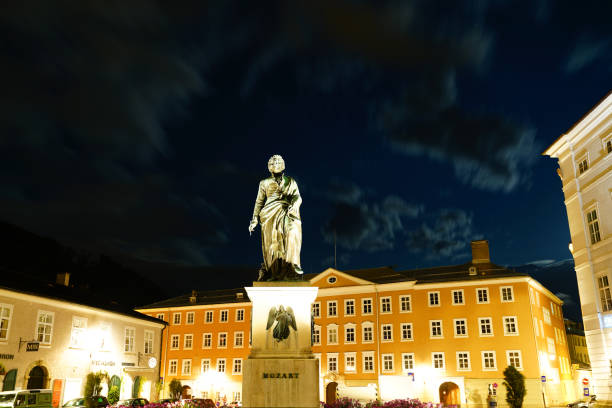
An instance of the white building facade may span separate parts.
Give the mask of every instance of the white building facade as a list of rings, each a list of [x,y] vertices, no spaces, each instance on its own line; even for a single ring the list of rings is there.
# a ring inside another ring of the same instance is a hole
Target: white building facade
[[[567,132],[559,137],[543,154],[558,159],[559,166],[558,173],[561,178],[571,237],[570,250],[574,258],[582,311],[586,339],[592,369],[593,391],[599,402],[612,406],[612,194],[612,91]]]

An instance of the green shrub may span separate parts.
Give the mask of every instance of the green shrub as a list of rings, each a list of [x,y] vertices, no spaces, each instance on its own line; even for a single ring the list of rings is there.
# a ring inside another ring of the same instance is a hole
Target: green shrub
[[[507,390],[506,395],[506,400],[511,408],[521,408],[522,406],[523,400],[526,394],[524,375],[517,370],[512,366],[508,366],[504,371],[504,381],[503,383]]]
[[[182,385],[181,381],[175,378],[170,382],[169,387],[169,394],[170,398],[175,399],[180,399],[182,394]]]
[[[91,373],[87,374],[86,379],[84,390],[84,396],[89,397],[99,395],[102,390],[102,382],[107,380],[107,374],[103,372],[97,372],[95,373]]]
[[[111,386],[110,391],[109,389],[107,400],[108,398],[109,404],[114,405],[118,400],[119,402],[120,395],[120,391],[119,387],[115,385],[116,386]]]

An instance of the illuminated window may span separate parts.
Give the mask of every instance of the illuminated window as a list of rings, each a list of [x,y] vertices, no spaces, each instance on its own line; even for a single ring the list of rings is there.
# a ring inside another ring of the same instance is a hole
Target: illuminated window
[[[44,345],[48,345],[51,343],[52,337],[54,314],[53,312],[39,311],[38,314],[36,332],[37,336],[36,337],[37,341]]]
[[[506,350],[507,360],[507,364],[514,367],[518,370],[522,370],[522,365],[521,352],[517,350],[508,350],[507,352]]]
[[[242,359],[240,358],[237,358],[233,359],[233,367],[232,374],[241,374],[242,372]]]
[[[228,320],[228,315],[229,311],[227,310],[221,310],[220,313],[220,322],[227,322]]]
[[[337,353],[327,353],[327,371],[330,372],[337,372],[338,370],[337,360],[338,356]]]
[[[223,332],[218,334],[218,348],[226,348],[227,346],[227,333]]]
[[[338,332],[337,325],[331,325],[327,326],[327,344],[338,344]]]
[[[221,358],[217,359],[217,372],[221,373],[225,373],[226,371],[226,359],[224,358]]]
[[[365,343],[372,343],[373,341],[373,327],[372,323],[363,323],[362,328],[362,342]]]
[[[602,308],[604,312],[612,310],[612,297],[610,289],[608,277],[607,275],[603,275],[598,277],[597,279],[600,297],[602,304]]]
[[[543,319],[546,324],[551,325],[551,318],[550,311],[544,306],[542,306]]]
[[[99,327],[99,332],[100,350],[107,351],[110,349],[111,343],[111,325],[108,323],[101,323]]]
[[[313,331],[313,345],[320,345],[320,326],[316,326],[315,324]]]
[[[413,328],[412,323],[402,323],[401,326],[401,340],[404,341],[408,341],[413,340]]]
[[[430,325],[430,338],[443,338],[442,320],[431,320],[429,321]]]
[[[391,342],[393,341],[392,330],[392,325],[390,324],[383,324],[382,327],[382,341],[385,342]]]
[[[124,347],[124,352],[134,352],[135,334],[135,328],[127,327],[125,328]]]
[[[492,319],[488,317],[484,318],[479,318],[479,332],[480,336],[493,336],[493,334]]]
[[[195,313],[193,312],[187,312],[186,315],[186,324],[194,324],[194,317]]]
[[[470,363],[470,355],[468,351],[461,351],[456,353],[457,361],[457,370],[460,371],[469,371],[471,370]]]
[[[612,136],[607,136],[609,137],[605,138],[602,140],[605,154],[609,154],[612,153]]]
[[[383,366],[382,371],[385,372],[393,372],[394,370],[394,355],[392,354],[382,354],[382,360]]]
[[[370,298],[366,298],[362,300],[362,314],[364,315],[368,315],[372,314],[372,299]]]
[[[172,350],[176,350],[179,349],[180,343],[180,335],[172,335],[171,338],[170,346]]]
[[[353,299],[347,299],[349,300],[345,300],[345,316],[351,316],[355,315],[355,300]]]
[[[244,321],[244,309],[237,309],[236,312],[236,321],[239,322]]]
[[[207,372],[210,370],[211,366],[211,360],[207,358],[201,360],[201,372],[202,374]]]
[[[185,334],[184,337],[184,348],[185,350],[189,350],[193,348],[193,334]]]
[[[440,295],[439,291],[434,291],[436,292],[428,292],[428,305],[431,307],[435,307],[440,306]]]
[[[145,330],[144,333],[144,353],[147,354],[152,354],[153,352],[153,343],[154,335],[153,331],[149,330]]]
[[[483,351],[481,352],[482,358],[482,367],[483,371],[493,371],[497,370],[496,363],[495,351]]]
[[[374,372],[374,352],[370,351],[366,351],[368,352],[362,352],[363,370],[364,373]]]
[[[463,305],[465,304],[464,297],[464,293],[463,289],[458,289],[460,290],[453,290],[452,293],[452,304],[455,305]]]
[[[161,314],[157,314],[156,317],[156,318],[161,320],[165,320],[165,316],[164,313],[159,313]]]
[[[179,360],[174,359],[173,360],[169,360],[169,369],[168,371],[169,375],[177,375],[178,361]]]
[[[579,160],[578,164],[579,174],[583,174],[586,170],[588,170],[589,165],[587,156],[585,156],[580,159]]]
[[[241,392],[239,391],[234,391],[232,401],[236,401],[240,402],[241,400]]]
[[[454,336],[457,337],[466,337],[468,336],[467,325],[467,320],[465,319],[454,319]]]
[[[85,346],[87,325],[87,318],[75,316],[73,316],[72,323],[71,336],[70,343],[70,347],[75,348],[80,348]]]
[[[244,333],[241,331],[236,331],[238,332],[234,332],[234,347],[240,348],[243,347],[244,341]]]
[[[314,302],[312,306],[312,316],[316,318],[319,318],[320,316],[320,302]]]
[[[515,336],[519,334],[518,331],[517,317],[513,316],[505,316],[503,317],[504,327],[504,335],[509,336]]]
[[[550,360],[554,360],[556,357],[556,349],[555,345],[554,340],[553,338],[547,337],[547,347]]]
[[[595,207],[587,212],[587,221],[589,232],[591,244],[595,244],[601,241],[601,237],[600,232],[597,211]]]
[[[411,296],[409,295],[403,295],[399,297],[400,301],[400,311],[404,313],[406,312],[410,312],[411,310]]]
[[[434,369],[444,369],[445,365],[444,352],[433,352],[432,355],[432,365]]]
[[[564,343],[564,339],[563,332],[559,329],[555,327],[554,329],[555,335],[555,339],[557,343],[563,345]]]
[[[337,315],[337,302],[335,301],[328,301],[327,304],[327,316],[330,317],[336,317]]]
[[[489,297],[488,288],[479,288],[477,289],[476,290],[477,298],[477,302],[478,304],[482,304],[489,303]]]
[[[349,353],[344,353],[345,357],[345,369],[346,371],[355,372],[356,370],[356,355],[353,351]]]
[[[213,311],[211,310],[205,312],[205,323],[212,323],[213,321]]]
[[[391,313],[391,297],[383,297],[380,299],[381,303],[381,313]]]
[[[355,325],[353,324],[348,324],[346,325],[345,326],[345,344],[349,343],[347,344],[355,343]]]
[[[501,301],[504,302],[513,302],[514,300],[513,291],[513,287],[511,286],[504,286],[500,288],[501,297]]]
[[[203,339],[202,348],[211,348],[212,346],[212,333],[203,333]]]
[[[174,313],[173,316],[173,324],[176,325],[180,325],[181,323],[181,313]]]
[[[191,359],[183,359],[182,362],[182,375],[191,375]]]
[[[415,365],[414,353],[402,353],[402,366],[404,371],[406,371],[413,370]]]

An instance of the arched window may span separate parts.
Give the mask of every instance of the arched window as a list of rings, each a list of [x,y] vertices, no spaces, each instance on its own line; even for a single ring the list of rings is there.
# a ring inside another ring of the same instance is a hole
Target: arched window
[[[45,388],[46,380],[46,371],[43,367],[39,366],[35,366],[30,372],[27,384],[27,389],[41,389]]]
[[[141,386],[141,382],[142,382],[141,376],[136,376],[134,379],[132,390],[132,398],[138,398],[139,396]]]
[[[13,391],[15,388],[17,369],[12,369],[7,372],[3,383],[2,391]]]

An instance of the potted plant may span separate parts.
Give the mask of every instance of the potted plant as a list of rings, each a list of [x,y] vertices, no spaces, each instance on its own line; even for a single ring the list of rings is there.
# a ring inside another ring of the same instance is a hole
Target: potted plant
[[[2,376],[6,375],[6,370],[3,364],[1,362],[0,365],[0,376]]]

